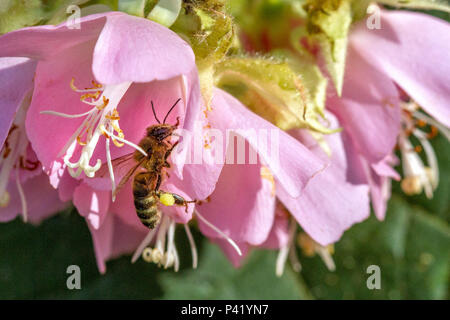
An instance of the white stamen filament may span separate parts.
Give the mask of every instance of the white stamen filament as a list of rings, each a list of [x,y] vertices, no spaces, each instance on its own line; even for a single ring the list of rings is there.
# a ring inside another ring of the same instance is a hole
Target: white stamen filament
[[[187,223],[183,225],[184,226],[187,237],[189,241],[192,255],[192,265],[193,269],[196,269],[198,264],[198,254],[194,239],[191,232],[189,227]]]
[[[177,272],[179,271],[179,258],[177,250],[175,246],[173,248],[174,264],[174,271]]]
[[[439,182],[439,171],[437,158],[433,148],[431,144],[427,139],[427,138],[426,134],[418,129],[413,130],[413,135],[417,137],[421,143],[426,155],[427,161],[428,164],[431,169],[431,175],[429,178],[431,183],[433,187],[433,189],[436,189]]]
[[[115,202],[115,192],[116,188],[114,172],[112,164],[112,161],[110,151],[110,140],[108,139],[106,139],[106,152],[107,164],[110,177],[112,186],[112,202]]]
[[[302,268],[302,266],[298,257],[296,249],[296,246],[292,242],[289,252],[289,260],[294,271],[296,272],[300,272]]]
[[[138,247],[134,253],[131,260],[132,263],[135,263],[141,255],[145,248],[150,245],[151,241],[153,240],[154,236],[156,233],[157,229],[154,229],[150,230],[144,239]]]
[[[175,226],[175,222],[173,221],[169,223],[167,241],[168,242],[167,251],[166,256],[165,254],[166,260],[164,266],[165,270],[166,269],[174,263],[174,259],[173,255],[174,251],[174,240]]]
[[[19,171],[20,170],[16,169],[16,184],[20,199],[21,200],[22,212],[23,221],[26,222],[28,221],[27,206],[27,204],[24,192],[20,181]]]
[[[194,211],[197,217],[203,222],[217,233],[231,245],[240,256],[242,256],[242,253],[240,249],[236,243],[228,236],[223,232],[207,220],[195,209],[194,210]]]
[[[335,265],[334,261],[330,253],[327,248],[320,245],[317,245],[315,250],[321,258],[327,267],[329,271],[335,271],[336,268]]]
[[[285,266],[288,256],[289,252],[293,246],[293,243],[295,235],[297,228],[297,224],[295,220],[296,219],[291,218],[288,235],[288,241],[286,245],[281,248],[280,247],[279,253],[277,257],[276,264],[276,268],[275,272],[277,277],[281,277],[283,275]]]
[[[167,215],[163,215],[159,227],[150,231],[135,251],[132,258],[132,264],[142,255],[145,261],[154,263],[165,268],[174,267],[175,272],[179,270],[179,259],[175,244],[175,228],[177,223]],[[156,233],[156,239],[154,248],[150,248],[149,246],[154,237]]]
[[[95,111],[96,107],[95,107],[90,110],[84,113],[78,114],[68,114],[55,111],[48,110],[46,111],[42,111],[39,113],[44,114],[53,115],[65,118],[77,118],[89,115],[94,111]]]
[[[155,247],[158,250],[163,254],[164,254],[165,250],[164,250],[166,242],[166,236],[168,227],[170,223],[170,218],[169,218],[165,215],[162,216],[156,240]]]

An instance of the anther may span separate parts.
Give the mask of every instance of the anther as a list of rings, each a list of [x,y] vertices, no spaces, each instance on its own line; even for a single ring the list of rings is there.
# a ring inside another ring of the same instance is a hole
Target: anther
[[[404,193],[408,195],[414,195],[418,194],[422,192],[422,184],[420,180],[420,177],[416,176],[408,176],[410,177],[405,177],[401,182],[401,187]]]
[[[437,136],[439,131],[438,130],[435,126],[431,126],[431,132],[428,133],[427,136],[428,139],[431,139]]]

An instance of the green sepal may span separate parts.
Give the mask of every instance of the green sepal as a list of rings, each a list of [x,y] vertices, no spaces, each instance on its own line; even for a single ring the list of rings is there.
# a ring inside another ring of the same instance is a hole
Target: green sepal
[[[304,8],[307,13],[307,32],[318,44],[326,64],[327,69],[334,83],[337,93],[341,96],[345,69],[345,64],[349,29],[353,18],[351,0],[317,0],[315,1],[307,1]]]
[[[450,6],[448,1],[442,0],[378,0],[377,2],[379,3],[396,7],[401,7],[414,9],[431,10],[438,10],[446,12],[450,12]]]
[[[307,128],[319,132],[328,133],[332,131],[322,125],[318,120],[319,115],[316,108],[308,108],[312,105],[308,91],[299,75],[295,73],[287,61],[272,58],[258,57],[244,57],[229,58],[216,65],[215,80],[216,85],[232,94],[251,110],[283,130],[298,128]]]

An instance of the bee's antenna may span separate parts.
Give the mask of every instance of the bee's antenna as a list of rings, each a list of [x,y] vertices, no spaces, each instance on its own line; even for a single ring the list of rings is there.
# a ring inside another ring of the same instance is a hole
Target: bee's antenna
[[[151,101],[152,110],[155,118],[158,123],[160,124],[161,123],[159,119],[158,119],[154,108],[153,101]]]
[[[179,98],[170,109],[166,115],[164,119],[163,124],[164,124],[166,120],[170,113],[181,99],[182,98]]]

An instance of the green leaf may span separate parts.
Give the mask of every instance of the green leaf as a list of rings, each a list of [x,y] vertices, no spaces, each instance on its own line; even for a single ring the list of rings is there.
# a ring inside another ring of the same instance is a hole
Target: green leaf
[[[316,297],[323,299],[446,299],[449,273],[449,261],[450,233],[448,225],[442,220],[418,207],[410,204],[398,196],[393,196],[389,203],[389,207],[385,222],[379,222],[373,217],[366,221],[351,228],[335,246],[335,254],[336,272],[332,273],[327,270],[319,258],[301,258],[303,268],[302,275],[308,286]],[[366,285],[367,278],[371,276],[365,272],[370,265],[378,265],[381,270],[381,290],[369,290]]]
[[[201,264],[197,270],[186,270],[177,274],[169,273],[162,274],[159,281],[165,292],[162,299],[185,299],[188,295],[189,299],[311,299],[312,297],[301,278],[289,270],[279,279],[275,274],[275,263],[276,257],[275,252],[259,251],[252,254],[241,269],[234,269],[217,246],[207,243],[200,257]]]
[[[178,230],[176,236],[182,267],[179,273],[168,270],[164,270],[140,260],[132,264],[128,255],[108,262],[106,275],[100,275],[97,269],[91,239],[86,222],[73,210],[61,214],[47,220],[37,227],[23,223],[20,219],[7,223],[0,224],[0,299],[140,299],[179,298],[187,299],[196,298],[207,298],[217,299],[226,297],[236,299],[254,298],[269,299],[306,299],[311,297],[303,282],[288,270],[282,278],[275,277],[275,252],[257,252],[251,256],[247,264],[242,269],[234,269],[217,246],[208,243],[198,232],[193,232],[199,251],[199,268],[192,271],[190,251],[183,230]],[[67,277],[66,270],[69,265],[78,265],[81,270],[81,290],[69,290],[66,286]]]
[[[84,220],[74,210],[70,214],[67,212],[56,216],[45,221],[38,227],[23,223],[20,219],[7,223],[0,224],[0,286],[0,299],[99,299],[104,298],[141,299],[156,298],[161,295],[161,290],[156,281],[158,268],[140,261],[135,264],[130,264],[130,257],[125,257],[108,263],[108,270],[106,275],[100,275],[97,269],[90,235]],[[81,290],[69,290],[66,286],[67,277],[66,270],[69,265],[78,265],[81,270]]]

